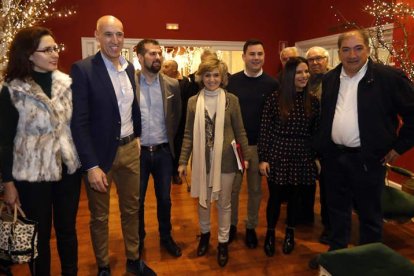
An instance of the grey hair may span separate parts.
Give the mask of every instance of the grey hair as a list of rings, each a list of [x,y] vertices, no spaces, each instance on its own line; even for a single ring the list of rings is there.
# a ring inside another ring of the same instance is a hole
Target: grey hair
[[[309,52],[313,50],[320,51],[318,52],[323,52],[323,55],[329,59],[329,52],[324,48],[319,46],[316,46],[309,48],[306,53],[305,56],[307,58],[308,58]]]

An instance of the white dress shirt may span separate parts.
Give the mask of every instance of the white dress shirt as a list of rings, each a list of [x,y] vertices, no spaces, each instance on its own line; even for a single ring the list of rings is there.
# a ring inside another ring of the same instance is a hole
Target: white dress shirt
[[[134,133],[133,123],[132,118],[132,107],[134,99],[134,93],[132,85],[130,80],[127,74],[126,69],[128,67],[128,63],[125,58],[121,55],[119,59],[121,65],[120,69],[115,68],[111,61],[102,54],[103,59],[111,80],[116,95],[117,101],[118,106],[121,119],[121,137],[125,137]]]
[[[332,140],[335,144],[342,145],[349,147],[360,147],[361,145],[360,140],[358,118],[358,107],[357,100],[358,84],[365,74],[367,70],[367,61],[363,67],[353,76],[351,77],[346,74],[343,67],[340,76],[340,85],[333,123],[331,137],[332,135]]]

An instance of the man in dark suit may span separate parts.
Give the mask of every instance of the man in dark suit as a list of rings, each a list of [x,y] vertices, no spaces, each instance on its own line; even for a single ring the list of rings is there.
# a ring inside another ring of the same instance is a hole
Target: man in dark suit
[[[338,52],[341,63],[337,67],[326,74],[322,84],[321,117],[320,131],[315,140],[315,145],[322,155],[324,163],[324,178],[326,186],[328,209],[331,226],[331,234],[329,238],[329,250],[346,248],[350,240],[351,220],[351,212],[353,208],[357,211],[359,219],[359,245],[382,241],[382,224],[381,195],[384,187],[385,169],[384,164],[395,161],[400,155],[410,149],[414,144],[414,87],[404,73],[394,68],[373,62],[369,57],[370,52],[368,35],[362,31],[351,31],[340,35],[338,39]],[[399,117],[403,123],[399,129]]]
[[[181,112],[181,106],[180,89],[178,81],[160,73],[162,58],[162,52],[158,41],[150,39],[144,39],[137,44],[135,49],[141,67],[141,71],[136,73],[136,79],[138,99],[140,104],[142,126],[141,145],[141,160],[140,217],[140,223],[139,227],[140,239],[140,250],[142,250],[145,236],[144,207],[145,197],[150,174],[152,174],[154,181],[154,185],[157,201],[157,213],[161,246],[165,248],[172,256],[178,257],[182,255],[180,247],[176,244],[171,235],[172,226],[171,223],[171,200],[170,195],[174,153],[174,140],[180,120]]]
[[[123,26],[120,20],[112,16],[103,16],[97,22],[95,36],[100,45],[100,51],[95,55],[75,63],[71,70],[73,97],[73,106],[72,129],[73,137],[85,175],[86,188],[91,215],[90,226],[92,242],[98,267],[98,275],[110,275],[108,248],[108,224],[110,193],[111,184],[113,180],[117,186],[121,216],[121,222],[127,260],[126,267],[127,271],[135,275],[140,275],[144,273],[150,275],[154,272],[140,260],[139,249],[138,222],[140,169],[139,165],[141,124],[140,112],[135,93],[134,69],[131,63],[125,60],[120,54],[123,46],[124,38]]]

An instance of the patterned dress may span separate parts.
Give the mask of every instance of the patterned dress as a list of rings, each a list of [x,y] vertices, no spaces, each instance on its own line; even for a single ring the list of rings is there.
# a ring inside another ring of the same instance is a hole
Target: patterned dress
[[[267,181],[279,185],[314,185],[317,173],[315,162],[315,153],[311,148],[310,144],[312,136],[315,132],[319,123],[319,102],[317,98],[311,95],[311,103],[312,111],[310,116],[306,116],[304,104],[304,92],[297,92],[294,101],[294,107],[287,118],[286,122],[281,122],[278,97],[280,93],[276,92],[267,98],[262,116],[258,145],[259,162],[268,162],[270,166],[270,174]]]

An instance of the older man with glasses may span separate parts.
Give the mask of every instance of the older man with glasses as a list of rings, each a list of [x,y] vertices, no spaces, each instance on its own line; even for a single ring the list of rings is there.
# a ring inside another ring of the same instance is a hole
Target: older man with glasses
[[[329,52],[324,48],[316,46],[310,48],[305,55],[307,59],[311,76],[309,82],[311,92],[319,99],[321,99],[322,89],[322,81],[323,77],[329,70],[328,63],[329,65]],[[321,168],[319,178],[319,182],[321,213],[321,218],[324,228],[319,239],[320,243],[328,244],[328,239],[330,230],[330,226],[326,202],[325,184],[322,180],[322,167],[318,166]],[[302,209],[300,213],[303,216],[301,220],[305,223],[313,223],[314,219],[315,188],[316,186],[309,186],[309,189],[303,191],[302,197]],[[317,160],[318,162],[322,160]]]
[[[310,48],[306,53],[306,58],[309,64],[309,70],[311,75],[310,84],[311,91],[320,99],[321,95],[321,87],[323,75],[329,71],[329,66],[328,68],[329,60],[329,52],[324,48],[317,46]]]

